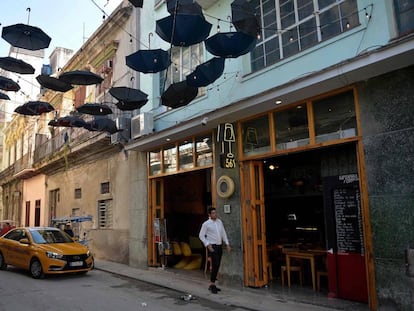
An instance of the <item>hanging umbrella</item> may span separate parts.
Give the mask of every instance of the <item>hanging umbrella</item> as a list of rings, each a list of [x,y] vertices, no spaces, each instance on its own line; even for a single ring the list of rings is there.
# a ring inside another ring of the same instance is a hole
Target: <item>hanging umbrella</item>
[[[260,32],[260,22],[259,17],[255,14],[254,9],[251,4],[246,0],[234,0],[231,4],[232,22],[236,29],[236,30],[247,34],[251,36],[256,37]]]
[[[105,115],[112,114],[112,110],[106,105],[105,104],[93,103],[87,103],[77,108],[77,111],[81,113],[92,115]]]
[[[209,35],[212,26],[213,25],[206,21],[202,13],[196,13],[192,14],[186,13],[179,13],[175,15],[171,15],[156,21],[156,33],[165,41],[177,46],[189,46],[204,41]]]
[[[87,123],[86,121],[81,118],[77,116],[67,115],[69,116],[60,117],[60,118],[49,121],[48,125],[50,126],[59,127],[85,127]]]
[[[137,89],[126,87],[111,87],[113,88],[109,89],[109,93],[116,99],[125,103],[138,104],[142,103],[143,101],[147,102],[147,100],[148,94],[145,93]]]
[[[1,68],[8,71],[23,74],[32,74],[36,71],[35,70],[31,65],[19,59],[11,57],[1,57],[0,60],[0,68]]]
[[[107,132],[111,134],[117,133],[118,132],[123,130],[118,129],[114,120],[107,118],[96,118],[92,121],[87,123],[85,128],[89,130],[90,131],[94,131]]]
[[[20,114],[27,115],[41,115],[41,114],[50,112],[54,110],[54,108],[50,103],[42,101],[30,101],[16,108],[15,111],[16,112]]]
[[[0,92],[0,99],[3,100],[10,100],[10,98],[7,94]]]
[[[187,84],[186,80],[176,83],[171,84],[165,92],[161,95],[162,104],[172,108],[176,108],[187,105],[189,103],[197,96],[198,92],[198,88],[191,86]]]
[[[221,33],[218,33],[208,38],[205,42],[205,46],[208,51],[213,55],[222,57],[227,58],[236,58],[249,52],[256,46],[256,38],[241,32],[225,32]]]
[[[29,50],[38,50],[48,48],[51,40],[51,38],[44,32],[40,28],[20,23],[2,28],[2,38],[12,45],[12,46]]]
[[[129,1],[134,7],[138,7],[142,8],[143,6],[143,0],[129,0]]]
[[[70,84],[54,77],[47,75],[40,75],[36,77],[36,79],[40,85],[44,87],[52,90],[61,92],[65,92],[73,88],[74,87]]]
[[[101,83],[104,79],[98,75],[89,71],[77,70],[73,71],[69,71],[64,73],[59,76],[59,80],[61,80],[67,83],[77,85],[88,85],[97,84]]]
[[[12,80],[3,76],[0,76],[0,89],[4,90],[5,91],[12,91],[16,92],[20,90],[20,88],[19,84],[18,84]]]
[[[168,52],[161,49],[157,49],[153,50],[140,50],[132,54],[126,56],[126,65],[132,69],[140,72],[147,73],[154,73],[162,71],[166,69],[171,63]]]
[[[147,100],[146,100],[139,103],[134,103],[124,102],[120,101],[115,104],[117,107],[119,109],[123,111],[130,111],[134,110],[139,109],[143,106],[149,101]]]
[[[177,12],[184,13],[193,13],[198,10],[199,13],[202,13],[202,9],[200,5],[193,0],[166,0],[167,4],[167,10],[172,16],[175,12],[177,6]]]
[[[224,70],[225,58],[216,58],[216,57],[202,64],[198,65],[194,71],[186,77],[187,84],[194,87],[199,87],[206,86],[212,83],[219,78],[222,74]]]

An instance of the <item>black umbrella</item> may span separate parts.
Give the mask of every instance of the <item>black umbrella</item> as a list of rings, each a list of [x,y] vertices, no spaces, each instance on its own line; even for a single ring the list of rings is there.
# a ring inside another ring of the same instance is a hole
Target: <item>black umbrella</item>
[[[81,118],[77,116],[67,115],[69,116],[60,117],[60,118],[49,121],[48,125],[50,126],[59,127],[85,127],[87,124],[87,122]]]
[[[249,52],[256,46],[256,38],[241,32],[222,32],[214,35],[205,40],[205,47],[212,55],[228,58],[236,58]]]
[[[5,91],[12,91],[16,92],[21,89],[20,88],[19,84],[18,84],[14,81],[6,77],[2,76],[0,76],[0,89],[4,90]]]
[[[92,115],[105,115],[112,114],[112,110],[106,105],[105,104],[93,103],[87,103],[77,108],[77,111],[81,113]]]
[[[133,110],[138,109],[145,105],[148,101],[148,95],[138,89],[131,88],[127,87],[114,87],[109,90],[109,93],[113,96],[120,101],[115,105],[121,110]]]
[[[143,6],[143,0],[129,0],[129,1],[134,7],[138,7],[142,8]]]
[[[107,118],[96,118],[92,121],[87,123],[85,127],[87,129],[90,131],[96,131],[107,132],[111,134],[117,133],[118,132],[123,130],[121,128],[121,130],[117,128],[116,123],[114,120]]]
[[[171,84],[165,92],[161,95],[162,104],[172,108],[176,108],[187,105],[189,103],[197,96],[198,92],[198,88],[191,86],[187,84],[186,80],[176,83]]]
[[[32,74],[36,71],[35,70],[31,65],[19,59],[11,57],[1,57],[0,60],[0,68],[9,71],[22,74]]]
[[[222,74],[224,70],[225,60],[224,58],[216,58],[216,57],[204,63],[197,66],[193,72],[186,76],[187,84],[194,87],[199,87],[206,86],[212,83],[219,78]]]
[[[29,50],[38,50],[48,48],[51,40],[51,38],[44,32],[40,28],[20,23],[5,27],[3,27],[2,32],[2,38],[12,45],[12,46]]]
[[[10,98],[7,94],[0,92],[0,99],[3,100],[10,100]]]
[[[260,32],[260,23],[259,16],[256,15],[252,6],[247,0],[235,0],[231,3],[232,21],[233,25],[235,26],[236,30],[247,34],[256,37]]]
[[[20,114],[27,115],[41,115],[41,114],[50,112],[56,109],[50,104],[50,103],[42,101],[30,101],[16,108],[15,111],[16,112]]]
[[[130,55],[126,56],[126,65],[132,69],[140,72],[147,73],[154,73],[162,71],[166,69],[171,63],[168,52],[161,49],[157,49],[153,50],[140,50]]]
[[[96,74],[89,71],[77,70],[73,71],[69,71],[64,73],[59,76],[59,80],[61,80],[67,83],[75,85],[88,85],[97,84],[101,83],[104,79],[100,76]]]
[[[175,15],[171,15],[156,21],[156,33],[164,40],[176,46],[189,46],[204,41],[209,35],[212,26],[213,25],[206,21],[202,13],[190,14],[186,13],[186,14],[179,13]]]
[[[176,12],[176,8],[177,8],[177,12],[184,13],[193,13],[198,11],[200,14],[202,11],[202,9],[200,5],[193,0],[167,0],[167,11],[172,15]]]
[[[40,75],[36,77],[36,79],[40,85],[44,87],[52,90],[61,92],[65,92],[73,88],[74,87],[70,84],[54,77],[47,75]]]

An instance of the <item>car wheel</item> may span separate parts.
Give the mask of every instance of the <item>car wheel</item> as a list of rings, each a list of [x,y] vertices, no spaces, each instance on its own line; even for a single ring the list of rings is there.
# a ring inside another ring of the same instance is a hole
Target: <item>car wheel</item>
[[[33,278],[38,279],[43,278],[44,276],[44,275],[40,261],[38,259],[34,259],[31,261],[30,268],[30,272]]]
[[[7,264],[5,263],[4,258],[1,252],[0,253],[0,270],[3,270],[7,268]]]

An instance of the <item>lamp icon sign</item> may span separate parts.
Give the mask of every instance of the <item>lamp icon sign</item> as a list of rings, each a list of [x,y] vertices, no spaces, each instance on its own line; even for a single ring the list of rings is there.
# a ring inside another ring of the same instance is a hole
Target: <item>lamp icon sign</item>
[[[233,124],[229,123],[219,124],[217,130],[217,142],[221,142],[221,151],[220,160],[222,168],[235,168],[235,157],[232,151],[232,146],[235,141],[235,134]]]

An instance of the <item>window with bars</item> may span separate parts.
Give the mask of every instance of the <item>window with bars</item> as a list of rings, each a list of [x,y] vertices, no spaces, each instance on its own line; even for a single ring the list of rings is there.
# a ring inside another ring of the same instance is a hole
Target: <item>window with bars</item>
[[[112,219],[113,221],[112,214],[112,200],[102,200],[98,201],[98,224],[99,228],[104,228],[109,229],[107,228],[112,228]]]
[[[257,14],[260,18],[262,30],[256,47],[251,53],[251,66],[253,72],[261,69],[313,46],[323,41],[338,35],[359,25],[359,14],[357,6],[357,0],[252,0],[251,2]]]
[[[74,191],[74,195],[75,199],[80,199],[82,196],[82,192],[81,188],[76,188]]]

